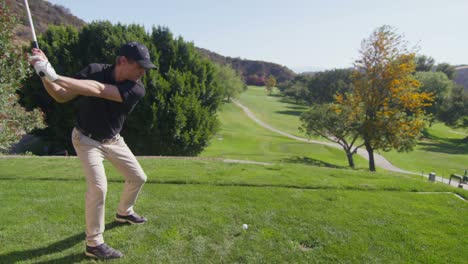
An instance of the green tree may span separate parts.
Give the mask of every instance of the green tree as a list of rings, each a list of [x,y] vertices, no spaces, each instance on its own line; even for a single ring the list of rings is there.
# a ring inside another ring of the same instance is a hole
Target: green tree
[[[19,95],[16,93],[22,86],[21,82],[31,74],[27,59],[21,51],[13,41],[14,29],[17,23],[17,18],[11,13],[6,5],[5,1],[1,0],[0,3],[0,80],[0,153],[5,153],[10,149],[11,145],[19,141],[20,138],[34,129],[44,127],[42,113],[38,110],[28,111],[19,104]]]
[[[139,41],[146,45],[155,64],[159,66],[158,71],[149,71],[142,80],[146,89],[146,95],[137,105],[128,119],[122,133],[128,143],[137,155],[196,155],[206,146],[218,127],[216,113],[223,99],[223,89],[216,80],[215,65],[199,55],[192,43],[185,42],[182,38],[174,38],[169,29],[155,26],[149,34],[141,25],[113,25],[109,22],[95,22],[87,25],[80,31],[67,27],[50,27],[48,31],[39,38],[39,44],[46,53],[59,74],[73,76],[86,65],[93,62],[114,63],[117,50],[124,43],[131,41]],[[55,144],[73,151],[69,137],[70,132],[74,124],[73,103],[62,105],[53,103],[41,87],[36,76],[29,80],[23,100],[27,106],[40,106],[47,113],[47,123],[51,129],[44,132]],[[36,98],[48,98],[43,101]]]
[[[305,102],[305,98],[309,97],[308,93],[309,93],[307,88],[310,77],[309,77],[305,75],[295,75],[294,79],[286,81],[277,85],[278,88],[283,95],[295,99],[296,103],[303,102]]]
[[[236,97],[246,89],[246,86],[237,72],[228,65],[221,65],[215,64],[216,72],[216,79],[223,91],[223,98],[229,102],[231,99]]]
[[[416,68],[414,69],[418,72],[423,71],[421,72],[426,72],[431,71],[434,66],[435,62],[435,60],[431,57],[426,56],[424,55],[420,55],[415,58]]]
[[[411,151],[425,124],[425,117],[424,109],[432,98],[429,94],[417,91],[420,84],[414,77],[415,64],[414,53],[409,52],[406,47],[406,42],[390,26],[382,26],[374,31],[369,38],[363,41],[360,52],[361,58],[355,62],[354,85],[352,92],[336,95],[337,110],[348,114],[347,120],[361,120],[358,130],[360,136],[369,155],[369,170],[375,171],[374,151],[380,149],[387,151],[394,149],[398,151]],[[353,109],[347,112],[346,109]]]
[[[456,72],[456,71],[455,67],[447,63],[441,63],[437,65],[436,70],[436,71],[445,73],[450,80],[454,80]]]
[[[267,78],[266,83],[266,88],[270,95],[272,94],[273,90],[273,89],[276,85],[276,79],[273,75],[269,75]]]
[[[468,92],[464,90],[463,86],[458,85],[453,87],[443,104],[440,111],[439,115],[439,119],[449,126],[456,127],[468,127]]]
[[[294,81],[296,82],[292,82],[285,84],[287,85],[283,92],[285,96],[291,97],[295,99],[296,103],[298,103],[305,100],[305,98],[309,98],[309,91],[307,88],[307,84],[301,81]]]
[[[352,86],[352,82],[351,78],[353,73],[352,69],[335,69],[328,71],[320,72],[314,75],[310,80],[308,84],[309,94],[308,92],[309,97],[305,98],[309,105],[316,104],[320,104],[333,102],[336,93],[343,93],[351,90]]]
[[[441,111],[443,104],[451,90],[455,87],[455,83],[448,78],[447,75],[441,72],[416,72],[415,76],[421,83],[420,91],[432,94],[433,96],[433,104],[425,108],[426,113],[433,115],[430,117],[431,123],[438,117]]]
[[[304,132],[309,136],[313,135],[317,135],[339,144],[343,149],[345,151],[349,166],[353,168],[355,167],[353,156],[362,145],[363,144],[356,144],[359,137],[359,128],[363,120],[354,120],[347,117],[350,117],[353,110],[343,106],[337,107],[337,105],[331,104],[317,104],[312,106],[309,110],[303,113],[300,118],[302,124],[300,130]]]

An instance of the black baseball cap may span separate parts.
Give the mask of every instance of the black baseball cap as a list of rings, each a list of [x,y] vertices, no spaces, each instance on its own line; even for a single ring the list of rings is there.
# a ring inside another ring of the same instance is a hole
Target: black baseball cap
[[[124,44],[119,50],[118,55],[120,56],[124,56],[127,58],[135,61],[143,67],[143,68],[148,69],[156,69],[157,67],[151,62],[149,52],[146,46],[141,43],[137,42],[131,42]]]

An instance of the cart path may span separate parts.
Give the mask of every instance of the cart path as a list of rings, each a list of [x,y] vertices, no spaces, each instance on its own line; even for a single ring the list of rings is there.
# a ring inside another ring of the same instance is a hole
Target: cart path
[[[258,124],[267,129],[274,132],[295,140],[311,143],[324,145],[342,149],[341,145],[337,144],[337,143],[312,140],[306,138],[298,137],[275,128],[258,119],[250,110],[250,109],[243,105],[237,100],[233,100],[234,104],[243,110],[246,115]],[[412,172],[401,169],[397,167],[392,164],[381,155],[374,153],[375,165],[386,170],[400,173],[420,175],[420,173]],[[362,149],[358,149],[357,154],[368,160],[368,154],[366,150]],[[449,180],[445,178],[441,177],[436,177],[436,181],[442,182],[448,184],[449,184]],[[453,180],[450,184],[451,186],[458,187],[458,183]],[[468,185],[464,184],[463,187],[464,189],[468,189]]]

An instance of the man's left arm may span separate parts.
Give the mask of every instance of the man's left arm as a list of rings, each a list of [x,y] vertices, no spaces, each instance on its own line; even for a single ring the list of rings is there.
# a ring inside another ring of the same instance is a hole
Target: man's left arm
[[[93,80],[81,80],[59,75],[58,78],[53,82],[60,86],[64,89],[72,92],[79,95],[97,97],[113,101],[119,102],[123,102],[121,95],[117,86],[108,84],[104,84]]]

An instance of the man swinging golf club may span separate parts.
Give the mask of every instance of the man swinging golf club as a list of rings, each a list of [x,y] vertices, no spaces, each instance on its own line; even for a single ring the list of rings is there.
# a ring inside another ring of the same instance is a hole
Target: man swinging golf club
[[[134,224],[143,224],[148,221],[134,212],[133,208],[140,191],[147,178],[143,170],[135,157],[119,134],[126,118],[140,99],[145,95],[145,90],[139,79],[145,74],[146,69],[157,68],[151,61],[148,50],[143,44],[136,42],[130,42],[120,48],[114,65],[102,64],[90,64],[73,78],[57,75],[44,53],[40,49],[34,48],[29,61],[39,75],[48,94],[58,102],[66,102],[78,97],[79,107],[75,127],[72,133],[72,143],[82,164],[87,183],[86,202],[86,255],[92,257],[103,259],[118,258],[123,257],[122,253],[108,246],[104,242],[103,234],[104,230],[105,200],[107,189],[107,181],[103,164],[105,157],[125,176],[125,184],[117,211],[116,221]]]

